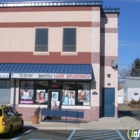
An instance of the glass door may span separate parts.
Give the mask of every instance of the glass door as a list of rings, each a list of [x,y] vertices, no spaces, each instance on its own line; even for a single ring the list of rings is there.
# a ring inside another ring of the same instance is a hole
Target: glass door
[[[61,107],[61,90],[53,90],[55,89],[48,91],[50,92],[49,96],[50,94],[49,99],[49,108],[54,109],[60,109]]]

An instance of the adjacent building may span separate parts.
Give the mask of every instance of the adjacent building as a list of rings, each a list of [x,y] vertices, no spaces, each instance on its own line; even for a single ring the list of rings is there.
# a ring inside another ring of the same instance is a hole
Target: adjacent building
[[[140,99],[140,78],[138,77],[125,77],[124,89],[122,90],[124,90],[123,93],[123,102],[131,102],[132,100],[137,101],[139,101]]]
[[[10,0],[6,1],[0,0],[0,97],[0,103],[3,104],[7,103],[13,105],[17,110],[23,114],[24,120],[29,120],[36,107],[40,106],[42,108],[52,108],[54,104],[57,108],[79,110],[84,110],[84,119],[98,121],[100,117],[117,117],[117,108],[118,75],[118,71],[112,67],[111,62],[117,62],[118,58],[118,20],[120,9],[109,7],[103,8],[103,0],[54,0],[50,1],[46,0],[39,1],[35,0],[22,0],[18,1]]]

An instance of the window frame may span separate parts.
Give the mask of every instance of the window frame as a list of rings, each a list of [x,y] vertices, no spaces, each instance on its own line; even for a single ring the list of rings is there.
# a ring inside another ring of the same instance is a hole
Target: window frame
[[[77,28],[75,27],[64,27],[63,30],[63,34],[62,41],[63,41],[62,44],[63,42],[62,47],[62,52],[72,53],[77,52]],[[75,39],[75,44],[74,45],[72,44],[65,44],[65,39],[64,41],[65,37],[65,28],[66,30],[69,29],[74,29],[75,31],[75,38],[74,41]],[[76,50],[71,51],[63,50],[67,48],[66,46],[71,46],[69,47],[74,46],[74,49]]]
[[[39,27],[41,28],[37,27],[35,29],[35,41],[34,48],[34,52],[40,53],[41,51],[41,53],[44,52],[48,52],[49,48],[48,49],[49,45],[48,46],[49,39],[48,41],[49,37],[49,28],[45,27]],[[43,30],[43,29],[47,31],[47,35],[45,36],[47,36],[46,40],[46,44],[40,44],[42,45],[38,44],[37,43],[37,30]],[[46,50],[35,50],[40,47],[43,46],[45,48],[46,46]],[[37,46],[38,46],[38,47],[37,48]]]

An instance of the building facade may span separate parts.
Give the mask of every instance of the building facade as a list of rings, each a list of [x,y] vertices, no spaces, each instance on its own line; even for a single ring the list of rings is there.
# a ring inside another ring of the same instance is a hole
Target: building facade
[[[81,0],[65,1],[49,1],[45,0],[40,2],[36,1],[25,1],[15,2],[11,1],[6,3],[1,0],[0,5],[0,76],[1,88],[0,94],[5,98],[0,100],[1,103],[8,103],[14,106],[18,111],[22,113],[25,120],[29,120],[35,108],[39,106],[42,107],[52,108],[53,102],[54,100],[57,106],[57,107],[63,109],[84,110],[84,120],[97,120],[101,117],[117,117],[117,100],[118,78],[118,71],[111,67],[111,61],[118,61],[118,24],[119,8],[102,8],[103,2],[102,0],[91,0],[87,1]]]
[[[123,91],[124,89],[123,96],[123,102],[128,102],[126,103],[133,101],[131,100],[138,101],[140,100],[140,78],[138,77],[125,77],[125,81]]]

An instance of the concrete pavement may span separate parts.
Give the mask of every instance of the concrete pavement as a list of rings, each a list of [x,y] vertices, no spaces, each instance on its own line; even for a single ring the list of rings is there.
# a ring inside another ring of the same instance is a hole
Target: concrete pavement
[[[78,123],[73,121],[64,122],[52,121],[43,122],[39,122],[39,124],[32,124],[32,122],[30,121],[26,121],[24,122],[24,126],[31,126],[38,129],[45,130],[83,130],[100,129],[120,129],[127,130],[132,128],[136,129],[140,129],[140,121],[139,121],[132,117],[126,116],[120,118],[110,117],[106,117],[99,119],[99,121],[82,122]]]

